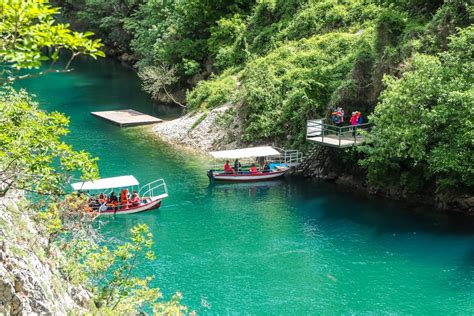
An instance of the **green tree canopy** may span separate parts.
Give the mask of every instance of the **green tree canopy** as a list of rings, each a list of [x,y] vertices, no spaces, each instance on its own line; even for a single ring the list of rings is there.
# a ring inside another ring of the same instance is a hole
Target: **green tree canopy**
[[[54,64],[58,60],[60,51],[64,49],[70,52],[71,56],[63,71],[68,69],[73,59],[80,55],[87,55],[96,58],[105,54],[100,50],[102,45],[99,39],[91,39],[93,33],[89,32],[83,33],[75,32],[70,29],[68,24],[58,23],[53,17],[59,13],[59,8],[55,8],[50,5],[48,0],[1,0],[0,5],[0,81],[12,81],[19,78],[29,77],[33,73],[19,75],[19,70],[25,69],[39,68],[43,63],[48,62],[50,67],[47,71],[61,71],[54,68]]]
[[[16,92],[12,88],[0,89],[0,184],[3,196],[9,189],[22,189],[48,195],[62,193],[64,185],[72,174],[76,171],[80,171],[84,179],[92,179],[98,176],[96,160],[87,153],[82,151],[78,152],[73,150],[72,147],[61,141],[61,137],[67,134],[69,120],[63,115],[57,112],[49,113],[40,110],[37,105],[25,91]]]
[[[368,143],[360,149],[367,155],[360,163],[367,171],[368,179],[371,184],[378,186],[386,185],[390,178],[396,184],[412,191],[420,190],[430,179],[435,180],[438,188],[459,187],[474,188],[474,26],[459,31],[456,36],[451,37],[448,51],[435,55],[417,55],[407,64],[408,69],[400,80],[390,76],[385,78],[386,89],[381,96],[381,102],[370,117],[374,127],[368,138]]]

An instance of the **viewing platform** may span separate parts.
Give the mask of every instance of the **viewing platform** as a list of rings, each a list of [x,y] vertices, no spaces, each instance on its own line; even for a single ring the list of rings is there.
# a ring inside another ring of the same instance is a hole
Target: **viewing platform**
[[[158,118],[130,109],[126,109],[124,110],[91,112],[92,115],[96,116],[113,123],[121,127],[134,126],[152,124],[159,123],[163,121]]]
[[[324,119],[307,120],[307,130],[306,139],[318,143],[322,145],[339,148],[344,148],[361,145],[364,141],[364,137],[362,131],[369,131],[371,124],[369,123],[365,123],[354,126],[341,126],[341,127],[324,123]]]

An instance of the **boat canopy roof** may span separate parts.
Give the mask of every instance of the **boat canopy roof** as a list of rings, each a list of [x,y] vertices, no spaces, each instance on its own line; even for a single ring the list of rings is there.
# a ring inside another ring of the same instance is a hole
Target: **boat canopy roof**
[[[72,188],[76,191],[83,190],[91,190],[110,189],[124,187],[136,186],[140,184],[134,176],[128,175],[127,176],[123,176],[107,178],[100,179],[92,181],[82,182],[75,183],[71,184]]]
[[[220,151],[210,152],[209,154],[215,158],[220,159],[230,159],[249,158],[258,157],[275,156],[281,154],[277,150],[272,147],[268,146],[264,146],[260,147],[245,148],[232,150]]]

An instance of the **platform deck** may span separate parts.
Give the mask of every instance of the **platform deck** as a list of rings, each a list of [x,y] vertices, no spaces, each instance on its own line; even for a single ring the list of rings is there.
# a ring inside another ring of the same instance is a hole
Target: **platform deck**
[[[144,125],[149,124],[153,124],[162,122],[162,120],[158,118],[130,109],[124,109],[126,110],[107,111],[91,112],[92,115],[96,116],[111,122],[122,127]]]
[[[320,136],[308,137],[307,136],[307,140],[315,142],[326,145],[332,147],[344,148],[349,147],[361,145],[364,141],[364,138],[360,136],[355,137],[357,138],[351,137],[340,137],[336,135],[327,135],[323,137]]]

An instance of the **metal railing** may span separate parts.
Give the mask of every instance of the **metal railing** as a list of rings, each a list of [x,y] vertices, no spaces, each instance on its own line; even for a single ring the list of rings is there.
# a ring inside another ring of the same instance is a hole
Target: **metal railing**
[[[337,126],[324,123],[324,119],[316,119],[314,120],[307,120],[307,130],[306,137],[307,139],[316,138],[320,139],[322,143],[325,143],[333,146],[335,145],[339,147],[343,146],[347,146],[347,144],[354,146],[363,143],[363,138],[360,132],[363,131],[370,131],[371,123],[365,123],[352,126],[353,125],[341,126]]]
[[[167,186],[164,180],[162,179],[158,179],[140,187],[139,191],[138,195],[139,193],[140,198],[152,198],[160,196],[168,196],[168,191]]]
[[[298,165],[302,162],[303,158],[303,153],[297,150],[286,150],[279,148],[275,148],[282,153],[280,156],[275,156],[267,157],[267,161],[270,162],[287,164],[290,167]]]

